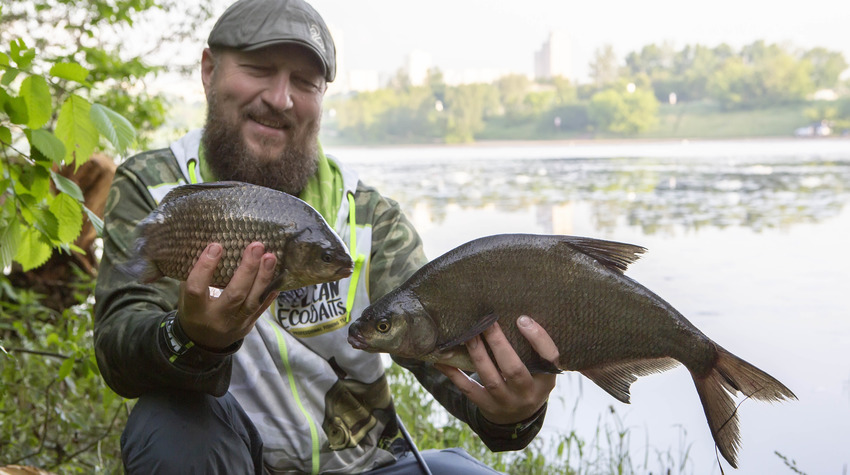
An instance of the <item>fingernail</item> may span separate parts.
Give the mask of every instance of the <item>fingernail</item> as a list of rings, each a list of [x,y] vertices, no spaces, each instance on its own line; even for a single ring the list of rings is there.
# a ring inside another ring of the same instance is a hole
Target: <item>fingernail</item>
[[[252,248],[252,256],[257,259],[261,258],[263,254],[264,248],[263,250],[263,246],[259,245]]]
[[[272,270],[274,267],[275,263],[273,258],[270,257],[263,260],[263,265],[266,270]]]
[[[208,246],[208,250],[207,252],[209,257],[213,258],[217,258],[220,254],[222,249],[220,245],[216,244],[211,244]]]
[[[518,326],[526,328],[531,328],[533,324],[533,320],[529,317],[524,315],[520,317],[519,318],[517,322]]]
[[[477,336],[476,336],[469,340],[467,344],[469,349],[475,349],[478,345],[478,341],[479,337]]]

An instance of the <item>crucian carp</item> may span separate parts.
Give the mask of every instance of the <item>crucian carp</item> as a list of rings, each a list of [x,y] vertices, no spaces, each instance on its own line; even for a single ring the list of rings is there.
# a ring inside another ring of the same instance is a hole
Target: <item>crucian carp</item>
[[[289,194],[264,187],[240,182],[213,182],[180,186],[169,192],[158,206],[137,227],[136,258],[123,267],[128,274],[135,275],[146,284],[165,276],[184,281],[207,245],[215,241],[223,246],[223,255],[215,271],[212,286],[222,288],[228,284],[240,262],[245,248],[253,241],[263,242],[266,252],[274,253],[277,259],[273,280],[266,291],[289,290],[340,279],[351,275],[353,263],[345,245],[317,211],[305,202]]]

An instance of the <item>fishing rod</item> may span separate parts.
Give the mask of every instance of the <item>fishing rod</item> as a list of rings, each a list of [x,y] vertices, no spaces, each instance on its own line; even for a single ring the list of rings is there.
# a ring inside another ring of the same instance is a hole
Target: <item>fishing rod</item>
[[[403,436],[406,441],[410,447],[413,454],[425,475],[433,475],[415,444],[412,438],[406,429],[400,418],[396,412],[396,417],[398,425]]]

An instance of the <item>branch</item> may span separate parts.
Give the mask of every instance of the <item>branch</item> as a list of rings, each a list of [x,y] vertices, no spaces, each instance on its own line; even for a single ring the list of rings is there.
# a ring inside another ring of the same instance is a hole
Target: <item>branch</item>
[[[65,460],[48,467],[49,470],[53,470],[62,464],[71,460],[83,453],[86,452],[106,438],[111,433],[123,405],[118,405],[108,427],[103,434],[81,449],[67,456]]]
[[[60,359],[67,359],[72,357],[68,356],[62,354],[51,352],[35,350],[31,350],[23,348],[5,348],[5,352],[14,352],[44,356],[52,357]]]

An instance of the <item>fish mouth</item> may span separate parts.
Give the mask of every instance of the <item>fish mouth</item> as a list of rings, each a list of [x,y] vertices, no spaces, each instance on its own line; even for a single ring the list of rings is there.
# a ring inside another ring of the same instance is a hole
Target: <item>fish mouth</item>
[[[340,278],[345,278],[350,276],[353,272],[353,267],[349,266],[344,266],[342,267],[341,267],[336,271],[335,276],[337,276]]]
[[[361,350],[368,350],[369,346],[362,335],[358,332],[349,332],[348,342],[353,348]]]

